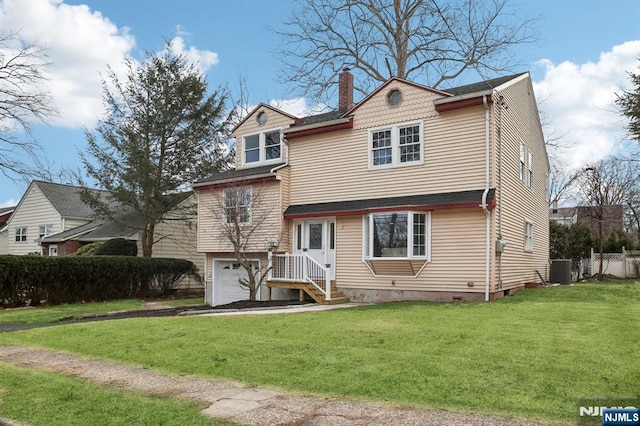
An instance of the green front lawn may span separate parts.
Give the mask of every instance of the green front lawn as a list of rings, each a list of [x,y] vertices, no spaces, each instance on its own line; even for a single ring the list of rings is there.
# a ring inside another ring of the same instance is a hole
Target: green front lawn
[[[0,309],[0,323],[50,324],[66,319],[75,318],[87,314],[96,314],[126,310],[134,310],[142,308],[142,301],[134,299],[104,302],[69,304],[60,305],[48,307],[30,307],[7,309]]]
[[[640,330],[640,283],[616,283],[612,284],[594,284],[526,290],[506,299],[490,303],[397,303],[310,313],[223,317],[208,316],[147,318],[76,324],[1,334],[0,343],[44,346],[94,357],[110,359],[177,374],[185,373],[238,380],[245,383],[299,391],[461,411],[493,413],[552,420],[574,420],[578,398],[637,396],[640,373],[640,353],[637,348]]]
[[[216,422],[200,413],[201,408],[195,404],[170,399],[140,395],[112,388],[101,387],[81,380],[47,372],[8,366],[0,363],[0,417],[15,419],[31,424],[71,426],[100,425],[177,425],[220,425],[228,423]]]

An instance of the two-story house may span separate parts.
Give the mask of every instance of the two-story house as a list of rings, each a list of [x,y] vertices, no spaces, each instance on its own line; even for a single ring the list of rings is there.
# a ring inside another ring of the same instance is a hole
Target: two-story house
[[[198,251],[206,253],[205,273],[207,302],[216,305],[247,296],[237,281],[242,273],[234,262],[234,248],[224,236],[225,209],[242,210],[245,223],[250,226],[253,214],[260,217],[260,224],[243,249],[252,254],[257,266],[269,262],[271,273],[260,298],[267,299],[270,287],[304,290],[320,302],[345,296],[354,301],[435,300],[489,300],[503,296],[548,273],[548,160],[530,76],[526,73],[445,90],[438,90],[393,77],[355,105],[353,101],[353,77],[346,69],[339,77],[339,108],[333,112],[299,119],[266,104],[258,105],[234,130],[237,154],[236,170],[203,178],[192,186],[198,195]]]
[[[81,196],[82,187],[39,181],[32,181],[5,225],[0,244],[6,253],[13,255],[38,254],[49,256],[65,256],[73,253],[85,244],[104,241],[115,238],[123,238],[137,242],[139,256],[142,252],[140,230],[142,221],[140,215],[124,208],[118,220],[96,218],[94,210],[82,201]],[[203,256],[196,251],[195,243],[196,237],[195,196],[191,193],[173,194],[175,206],[165,212],[162,221],[156,225],[155,233],[157,242],[154,244],[153,257],[177,258],[191,260],[202,272],[204,260]],[[180,286],[185,290],[202,292],[202,284],[188,277]]]

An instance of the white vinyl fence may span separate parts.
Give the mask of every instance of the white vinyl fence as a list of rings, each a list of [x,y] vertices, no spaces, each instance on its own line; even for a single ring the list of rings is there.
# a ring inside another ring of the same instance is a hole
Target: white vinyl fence
[[[640,250],[627,250],[623,247],[621,253],[603,253],[603,274],[611,275],[622,278],[635,277],[640,277]],[[591,249],[591,273],[595,274],[599,271],[600,254],[596,253]]]

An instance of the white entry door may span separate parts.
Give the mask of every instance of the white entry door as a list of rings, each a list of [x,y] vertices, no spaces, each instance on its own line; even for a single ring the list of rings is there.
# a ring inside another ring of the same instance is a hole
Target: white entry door
[[[295,224],[295,251],[299,253],[306,250],[315,261],[324,266],[328,265],[329,279],[335,280],[335,219],[309,219],[300,221]]]

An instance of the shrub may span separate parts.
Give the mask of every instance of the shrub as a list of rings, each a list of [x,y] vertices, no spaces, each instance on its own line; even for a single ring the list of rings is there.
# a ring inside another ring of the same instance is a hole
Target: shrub
[[[125,238],[115,238],[105,242],[99,247],[95,250],[94,255],[98,256],[102,255],[123,256],[137,256],[137,246],[136,242],[124,239]]]
[[[73,257],[23,256],[1,255],[0,260],[0,303],[5,306],[24,306],[30,304],[36,305],[45,300],[48,304],[75,303],[82,301],[102,301],[136,297],[143,298],[153,294],[167,295],[175,288],[183,277],[190,276],[200,279],[195,266],[192,262],[180,259],[144,258],[125,256],[77,256]]]
[[[103,245],[103,242],[92,242],[94,243],[87,244],[81,247],[75,252],[69,255],[72,256],[88,256],[95,255],[96,250],[101,246]]]

